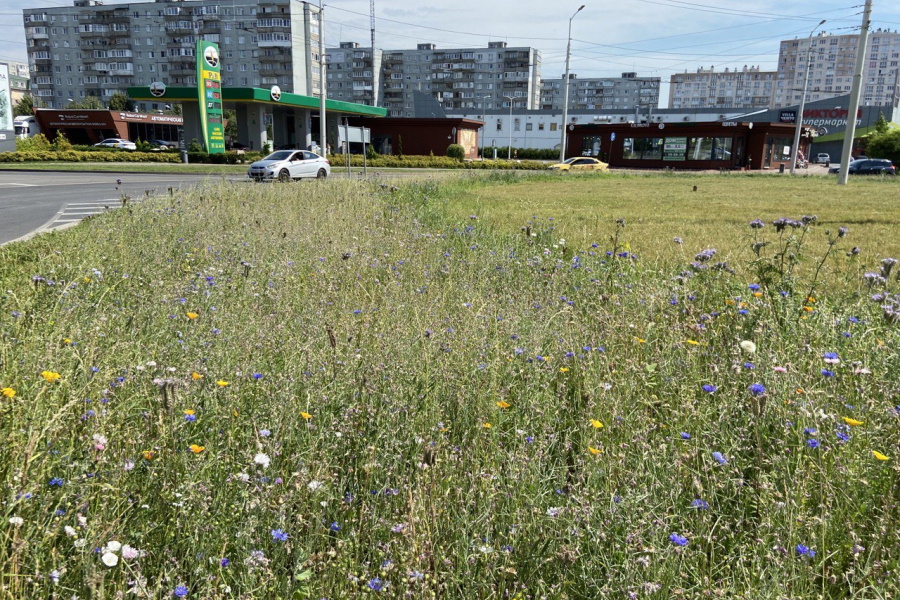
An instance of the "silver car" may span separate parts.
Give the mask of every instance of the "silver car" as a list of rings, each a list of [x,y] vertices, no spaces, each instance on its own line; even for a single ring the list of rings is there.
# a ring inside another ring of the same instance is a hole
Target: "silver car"
[[[108,138],[98,143],[94,144],[95,147],[109,147],[130,150],[136,150],[136,143],[120,138]]]
[[[281,150],[272,153],[263,159],[250,164],[248,171],[248,177],[257,181],[270,180],[287,181],[303,178],[325,178],[330,175],[331,169],[329,161],[323,157],[310,151],[300,150]]]

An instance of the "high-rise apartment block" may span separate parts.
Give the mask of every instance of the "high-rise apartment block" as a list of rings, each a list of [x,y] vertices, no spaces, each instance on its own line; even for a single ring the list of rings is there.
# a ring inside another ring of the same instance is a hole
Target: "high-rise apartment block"
[[[660,77],[637,77],[636,73],[628,72],[617,78],[590,78],[578,79],[574,73],[569,75],[569,92],[568,105],[570,110],[594,110],[631,109],[635,107],[657,107],[659,101]],[[548,110],[561,110],[564,103],[564,76],[558,79],[546,79],[541,82],[540,108]]]
[[[809,79],[806,101],[821,100],[850,93],[857,56],[859,35],[855,34],[841,35],[829,35],[823,32],[814,37],[781,41],[778,62],[778,81],[773,97],[772,108],[799,104],[802,93],[807,55],[809,55]],[[869,33],[860,100],[863,105],[876,105],[895,104],[898,96],[898,74],[900,70],[900,32],[878,29]]]
[[[173,86],[196,86],[195,48],[198,38],[217,43],[222,57],[223,85],[265,87],[276,85],[301,95],[319,95],[321,65],[318,51],[319,19],[318,8],[308,3],[289,0],[207,0],[185,1],[159,0],[152,2],[104,5],[100,0],[75,0],[73,7],[26,9],[23,13],[34,95],[43,105],[60,108],[93,95],[105,102],[116,92],[125,92],[129,86],[143,86],[158,81]]]
[[[731,108],[764,109],[770,106],[777,77],[777,73],[773,71],[762,71],[757,67],[745,65],[741,70],[727,68],[723,71],[716,71],[714,67],[697,69],[694,73],[683,73],[673,74],[670,79],[668,108],[679,109],[708,108]]]
[[[359,48],[356,43],[346,42],[327,51],[328,76],[327,85],[329,98],[366,103],[372,98],[373,85],[378,94],[377,103],[388,110],[388,116],[414,117],[415,92],[422,92],[433,96],[444,110],[453,111],[469,108],[488,109],[511,107],[530,110],[538,107],[541,55],[537,49],[529,47],[510,47],[504,42],[489,42],[487,48],[440,49],[432,43],[418,44],[416,49],[392,50],[376,50],[373,57],[372,48]]]

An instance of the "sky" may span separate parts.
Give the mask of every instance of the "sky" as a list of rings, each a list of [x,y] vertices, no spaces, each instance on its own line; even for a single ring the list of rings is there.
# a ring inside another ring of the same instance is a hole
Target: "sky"
[[[823,18],[828,22],[816,31],[838,34],[858,34],[865,0],[815,0],[779,1],[695,0],[578,0],[558,2],[543,0],[375,0],[375,46],[384,49],[414,48],[419,43],[434,43],[439,48],[486,47],[489,41],[505,41],[510,46],[531,46],[541,51],[541,77],[558,79],[564,73],[569,20],[583,1],[585,6],[572,20],[571,72],[580,77],[619,77],[624,71],[662,79],[661,105],[667,103],[668,81],[672,74],[714,66],[717,71],[755,65],[766,71],[776,69],[780,39],[806,38]],[[325,3],[326,47],[336,47],[340,41],[354,41],[365,47],[370,46],[370,0],[333,0]],[[71,0],[3,0],[0,4],[0,60],[27,61],[21,9],[72,6]],[[900,3],[896,0],[874,0],[872,15],[872,29],[900,30]],[[107,5],[121,2],[106,0]]]

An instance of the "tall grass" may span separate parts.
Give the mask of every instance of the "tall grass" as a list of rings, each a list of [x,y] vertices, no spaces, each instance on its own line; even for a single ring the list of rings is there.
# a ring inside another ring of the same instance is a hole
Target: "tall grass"
[[[711,260],[694,259],[702,238],[679,260],[632,256],[642,230],[630,220],[599,219],[594,240],[566,242],[546,217],[513,229],[457,210],[460,200],[514,185],[527,203],[529,187],[499,176],[423,183],[359,182],[208,188],[124,207],[68,231],[0,249],[0,365],[3,508],[1,598],[354,598],[575,598],[694,597],[889,598],[898,592],[898,333],[887,307],[898,287],[895,272],[884,279],[836,276],[866,260],[846,253],[858,242],[830,227],[827,287],[813,281],[821,254],[805,251],[807,240],[825,239],[827,214],[798,228],[747,230],[747,239],[773,242],[745,261],[721,251]]]

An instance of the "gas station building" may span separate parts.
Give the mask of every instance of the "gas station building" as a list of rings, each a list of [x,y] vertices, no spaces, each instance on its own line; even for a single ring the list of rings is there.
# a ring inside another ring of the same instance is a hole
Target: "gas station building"
[[[271,149],[282,147],[309,148],[314,144],[321,146],[319,138],[320,99],[316,97],[251,87],[222,87],[222,108],[235,110],[237,119],[237,142],[244,145],[248,150],[260,150],[267,145]],[[182,139],[186,145],[194,138],[202,143],[203,138],[198,101],[198,91],[196,87],[145,87],[128,87],[128,94],[133,100],[178,103],[182,103],[183,131]],[[353,117],[384,117],[387,112],[384,108],[333,100],[326,100],[326,145],[336,152],[340,151],[346,127],[346,119]]]

